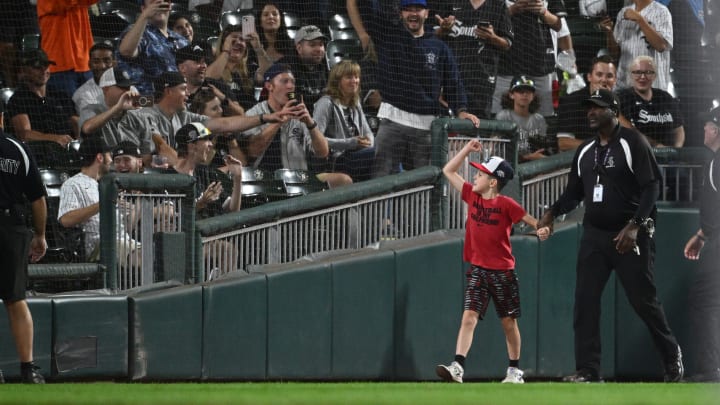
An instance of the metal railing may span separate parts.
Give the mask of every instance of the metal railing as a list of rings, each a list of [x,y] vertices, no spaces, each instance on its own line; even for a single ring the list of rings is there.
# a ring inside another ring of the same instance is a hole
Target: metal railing
[[[198,258],[203,258],[195,265],[196,279],[208,279],[237,270],[247,270],[249,266],[289,262],[308,255],[347,249],[357,249],[372,245],[382,240],[408,238],[426,234],[438,229],[432,220],[440,213],[437,182],[441,171],[433,166],[355,184],[351,187],[333,189],[287,200],[273,202],[250,209],[197,221],[196,225]]]
[[[156,263],[154,242],[156,234],[160,232],[181,232],[191,236],[194,232],[195,215],[194,202],[194,179],[188,175],[170,174],[120,174],[112,173],[103,177],[100,183],[100,262],[106,267],[108,274],[107,286],[111,289],[127,289],[155,282]],[[194,248],[194,238],[186,237],[184,246],[176,246],[178,253],[186,257],[186,263],[192,263]]]
[[[399,239],[419,236],[430,232],[431,194],[435,184],[425,185],[310,212],[285,217],[252,226],[201,238],[204,256],[203,265],[206,280],[238,269],[247,270],[250,266],[291,262],[307,255],[346,249],[358,249],[372,245],[384,239]]]

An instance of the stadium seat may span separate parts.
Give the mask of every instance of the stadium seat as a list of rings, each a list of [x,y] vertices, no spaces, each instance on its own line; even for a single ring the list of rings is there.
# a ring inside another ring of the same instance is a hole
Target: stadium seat
[[[336,14],[331,17],[328,27],[329,27],[330,37],[331,40],[346,39],[359,39],[357,33],[354,29],[352,25],[348,16],[341,14]]]
[[[254,11],[251,9],[240,9],[242,10],[230,11],[226,12],[221,15],[219,24],[221,32],[227,27],[233,25],[241,25],[242,21],[242,17],[246,15],[254,15]]]
[[[218,36],[220,32],[218,21],[209,19],[196,12],[191,12],[187,14],[191,23],[193,27],[194,33],[194,41],[203,41],[208,39],[209,37]]]
[[[261,205],[269,201],[267,195],[267,191],[270,185],[266,181],[264,172],[258,169],[246,166],[242,167],[242,185],[241,189],[242,201],[242,207],[247,208]]]
[[[363,56],[362,48],[358,39],[338,39],[329,41],[326,46],[326,57],[329,69],[344,59],[352,60],[358,62]]]
[[[283,14],[283,18],[287,31],[288,35],[290,39],[294,39],[296,33],[299,28],[303,25],[300,18],[295,13],[285,11]]]
[[[40,48],[40,34],[26,34],[21,37],[20,41],[20,50],[23,51],[38,49]]]
[[[93,37],[108,38],[116,39],[124,31],[126,27],[135,22],[137,16],[134,12],[126,10],[114,10],[114,11],[90,17],[90,21]]]
[[[141,12],[140,7],[138,3],[124,0],[104,0],[97,3],[99,14],[108,14],[120,10],[131,12],[132,14],[137,15]]]
[[[286,196],[289,197],[304,195],[329,188],[327,184],[319,181],[315,176],[308,172],[303,170],[283,169],[277,169],[274,174],[274,179],[283,182]]]

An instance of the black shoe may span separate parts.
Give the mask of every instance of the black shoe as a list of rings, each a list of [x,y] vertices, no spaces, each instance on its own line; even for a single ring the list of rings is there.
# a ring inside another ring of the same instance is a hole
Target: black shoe
[[[45,379],[37,370],[41,369],[33,363],[26,363],[21,365],[21,382],[28,384],[45,384]]]
[[[665,368],[664,382],[681,382],[683,378],[684,374],[684,366],[682,360],[682,353],[679,347],[677,353],[675,357],[666,363]]]
[[[562,382],[581,383],[600,383],[604,381],[597,375],[591,372],[587,371],[579,371],[575,373],[575,374],[563,377]]]

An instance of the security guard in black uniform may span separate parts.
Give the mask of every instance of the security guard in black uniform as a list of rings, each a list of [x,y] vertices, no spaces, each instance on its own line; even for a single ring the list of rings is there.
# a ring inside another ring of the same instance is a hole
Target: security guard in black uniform
[[[634,310],[645,323],[665,363],[665,382],[676,382],[681,380],[684,372],[680,348],[668,324],[653,281],[655,246],[653,238],[656,200],[658,196],[661,174],[651,148],[645,139],[634,130],[621,127],[618,122],[619,101],[610,90],[598,89],[585,101],[589,126],[598,135],[583,142],[575,153],[567,186],[563,194],[544,215],[538,224],[538,228],[549,226],[551,230],[554,218],[572,210],[583,200],[585,208],[582,237],[577,259],[574,319],[576,373],[563,379],[569,382],[601,382],[600,371],[601,350],[600,331],[600,313],[602,293],[612,271],[616,273]]]
[[[27,383],[44,383],[44,379],[33,362],[33,324],[32,317],[25,299],[27,280],[28,252],[31,261],[36,262],[44,256],[47,246],[45,238],[46,212],[45,189],[35,162],[25,146],[17,140],[6,135],[0,129],[0,256],[4,264],[0,267],[0,296],[7,310],[10,325],[21,364],[21,381]],[[31,202],[33,235],[27,227],[25,208],[26,202]],[[4,382],[1,371],[0,382]]]
[[[700,199],[700,228],[687,242],[684,249],[684,256],[691,260],[700,260],[689,290],[688,305],[689,329],[693,335],[691,351],[694,366],[691,380],[699,382],[720,382],[720,108],[716,108],[700,117],[704,122],[704,143],[713,153],[712,158],[705,168],[704,181]]]

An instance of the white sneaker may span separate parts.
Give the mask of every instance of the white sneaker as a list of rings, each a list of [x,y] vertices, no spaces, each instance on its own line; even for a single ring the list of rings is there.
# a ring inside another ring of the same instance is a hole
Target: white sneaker
[[[453,361],[449,366],[441,365],[436,366],[436,372],[439,377],[445,381],[450,382],[454,381],[459,383],[463,382],[464,369],[460,364],[455,361]]]
[[[501,383],[523,384],[524,382],[523,378],[524,372],[516,367],[508,367],[505,379]]]

